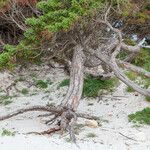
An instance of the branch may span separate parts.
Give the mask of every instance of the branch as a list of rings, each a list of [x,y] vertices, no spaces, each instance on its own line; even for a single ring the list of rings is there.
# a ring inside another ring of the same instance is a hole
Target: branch
[[[135,72],[139,74],[141,74],[147,77],[150,77],[150,72],[147,71],[140,67],[135,66],[127,62],[121,61],[122,60],[117,60],[117,63],[120,64],[121,64],[126,68]]]
[[[119,68],[116,62],[116,58],[115,58],[117,55],[119,51],[120,47],[119,45],[117,48],[117,49],[112,56],[111,61],[110,58],[106,55],[102,54],[101,52],[97,53],[95,53],[95,51],[91,49],[89,50],[91,51],[88,51],[90,54],[96,57],[108,65],[112,70],[116,76],[117,77],[123,82],[127,85],[132,88],[136,91],[143,95],[148,96],[150,96],[150,90],[146,89],[144,89],[139,86],[129,79],[128,79],[121,69]]]
[[[123,82],[127,85],[134,89],[136,91],[146,96],[150,96],[150,90],[141,88],[141,87],[136,84],[126,77],[126,76],[123,72],[118,66],[116,62],[116,58],[120,51],[122,47],[126,49],[130,50],[131,47],[131,52],[136,52],[140,50],[140,46],[139,45],[134,47],[133,46],[129,46],[123,43],[122,42],[122,34],[120,30],[113,28],[111,24],[107,21],[107,16],[110,9],[111,8],[109,8],[105,15],[105,20],[98,19],[100,20],[96,21],[99,23],[103,23],[105,24],[113,31],[119,36],[119,42],[111,56],[111,60],[107,55],[102,54],[101,52],[97,53],[96,54],[94,50],[89,50],[89,54],[90,52],[92,56],[93,55],[98,58],[109,66],[117,77]]]
[[[139,52],[141,47],[139,45],[131,46],[126,44],[122,42],[121,45],[121,49],[131,52],[138,53]]]

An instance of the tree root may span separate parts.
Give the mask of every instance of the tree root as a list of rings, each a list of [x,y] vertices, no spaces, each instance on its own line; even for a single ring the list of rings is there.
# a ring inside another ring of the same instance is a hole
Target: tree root
[[[26,134],[33,134],[40,135],[44,135],[48,134],[48,135],[52,133],[56,133],[55,132],[60,130],[60,127],[55,127],[57,128],[51,128],[45,131],[39,132],[29,132]]]
[[[20,109],[15,111],[3,116],[0,116],[0,121],[1,121],[11,118],[20,114],[22,114],[26,112],[35,111],[51,112],[50,114],[46,114],[47,117],[48,116],[52,115],[52,113],[56,115],[56,114],[60,116],[60,113],[61,115],[64,109],[62,106],[62,108],[58,106],[59,107],[51,106],[42,106],[36,105],[38,106],[32,106],[25,108]],[[78,116],[77,117],[81,118],[90,119],[99,120],[100,118],[96,116],[82,113],[74,113]],[[40,115],[37,117],[44,117],[45,115]]]
[[[59,108],[54,107],[42,106],[32,106],[24,109],[20,109],[6,115],[0,117],[0,121],[5,120],[18,115],[21,114],[26,113],[24,112],[35,111],[43,111],[56,113],[60,113],[63,111]]]
[[[86,114],[81,113],[77,113],[75,112],[71,109],[66,107],[62,107],[58,106],[59,107],[51,106],[33,106],[26,108],[17,110],[6,115],[2,116],[0,116],[0,121],[2,121],[11,118],[20,114],[22,114],[26,112],[34,111],[51,112],[48,114],[46,114],[46,116],[49,116],[54,115],[51,119],[46,122],[46,124],[53,124],[57,121],[58,122],[54,125],[58,126],[54,128],[50,128],[49,130],[41,132],[30,132],[26,134],[36,134],[41,135],[50,134],[59,131],[61,131],[61,135],[62,133],[63,135],[64,131],[68,131],[70,135],[70,140],[71,138],[72,142],[76,143],[76,140],[74,132],[74,126],[76,122],[78,117],[82,118],[91,119],[99,120],[100,119],[99,117]],[[37,117],[45,117],[45,115],[42,115],[40,116]]]

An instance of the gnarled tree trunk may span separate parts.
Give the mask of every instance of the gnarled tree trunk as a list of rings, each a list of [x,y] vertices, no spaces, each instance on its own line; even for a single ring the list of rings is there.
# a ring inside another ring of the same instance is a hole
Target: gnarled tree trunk
[[[76,111],[79,104],[80,99],[81,99],[83,88],[84,72],[84,60],[83,47],[81,45],[77,45],[74,49],[74,52],[71,66],[70,79],[70,83],[67,94],[66,95],[63,101],[62,102],[62,106],[63,106],[67,107],[68,105],[72,107],[71,108],[75,111]]]

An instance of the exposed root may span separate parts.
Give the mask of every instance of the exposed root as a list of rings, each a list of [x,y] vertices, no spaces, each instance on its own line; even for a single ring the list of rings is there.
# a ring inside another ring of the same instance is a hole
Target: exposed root
[[[29,132],[26,134],[33,134],[40,135],[44,135],[48,134],[48,135],[56,132],[60,130],[60,127],[56,127],[58,128],[51,128],[45,131],[39,132]]]
[[[57,113],[61,113],[62,111],[62,109],[54,107],[42,106],[32,106],[24,109],[20,109],[15,111],[11,113],[0,117],[0,121],[5,120],[18,115],[21,114],[26,113],[24,112],[35,111],[43,111]]]
[[[51,113],[45,115],[48,116],[54,115],[55,116],[50,119],[45,123],[50,125],[53,124],[57,121],[57,124],[54,124],[58,127],[52,128],[48,129],[50,130],[45,131],[38,133],[40,132],[30,132],[26,134],[36,134],[41,135],[50,134],[60,130],[62,135],[65,132],[63,131],[68,131],[70,135],[70,139],[71,139],[73,143],[76,143],[76,140],[74,132],[74,126],[76,122],[78,117],[82,118],[91,119],[99,120],[101,118],[94,116],[92,116],[87,114],[79,113],[75,113],[72,109],[65,107],[64,108],[59,106],[58,107],[52,106],[51,107],[47,106],[32,106],[24,109],[20,109],[16,111],[6,115],[0,117],[0,121],[2,121],[11,118],[20,114],[22,114],[26,112],[35,111],[39,111],[49,112]],[[45,116],[44,114],[43,116],[39,116],[41,117]]]

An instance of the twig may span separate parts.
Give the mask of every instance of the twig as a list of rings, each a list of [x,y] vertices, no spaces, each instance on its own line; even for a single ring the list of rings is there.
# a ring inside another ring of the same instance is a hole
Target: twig
[[[127,138],[128,139],[135,141],[138,141],[134,139],[125,135],[120,132],[119,133],[119,134]]]

